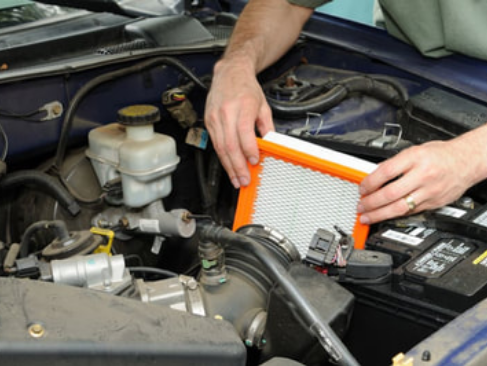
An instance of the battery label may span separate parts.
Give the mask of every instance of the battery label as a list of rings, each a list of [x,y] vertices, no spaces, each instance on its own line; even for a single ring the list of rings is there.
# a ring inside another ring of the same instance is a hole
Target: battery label
[[[430,278],[436,278],[440,277],[462,259],[477,248],[472,244],[468,244],[461,240],[457,239],[442,239],[429,250],[407,266],[408,272]]]
[[[401,230],[397,229],[394,230],[390,229],[381,234],[382,237],[394,240],[401,243],[412,246],[417,246],[421,244],[428,236],[435,232],[435,229],[430,229],[419,227],[409,227]]]
[[[449,206],[446,206],[436,210],[436,213],[446,216],[448,216],[456,218],[460,218],[464,216],[467,212],[467,211],[453,207]]]
[[[474,219],[473,222],[477,224],[482,226],[487,227],[487,211],[485,211]]]

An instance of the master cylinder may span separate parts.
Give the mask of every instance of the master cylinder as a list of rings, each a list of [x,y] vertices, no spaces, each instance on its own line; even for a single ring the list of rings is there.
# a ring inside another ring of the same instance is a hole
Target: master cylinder
[[[121,109],[118,113],[118,122],[103,126],[89,132],[89,148],[85,154],[90,158],[99,181],[102,187],[109,183],[121,178],[123,195],[123,202],[126,206],[138,208],[165,197],[171,192],[172,186],[170,173],[174,171],[179,161],[176,151],[176,143],[171,137],[154,132],[153,124],[160,120],[160,114],[158,108],[150,105],[134,105]]]

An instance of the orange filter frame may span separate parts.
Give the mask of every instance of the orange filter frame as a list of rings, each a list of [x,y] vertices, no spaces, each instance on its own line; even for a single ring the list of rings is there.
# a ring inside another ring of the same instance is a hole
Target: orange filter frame
[[[260,152],[260,156],[259,163],[254,166],[249,164],[249,168],[251,176],[251,181],[250,185],[240,188],[239,195],[233,228],[235,230],[245,225],[252,224],[253,216],[256,208],[255,205],[259,192],[263,170],[263,164],[266,159],[270,157],[281,161],[312,170],[323,174],[359,185],[362,180],[367,176],[367,173],[342,165],[323,159],[268,141],[258,138],[257,141]],[[364,248],[369,229],[368,225],[361,224],[359,219],[360,215],[356,214],[352,237],[354,238],[355,248],[360,249]],[[255,224],[261,224],[265,225],[266,223],[255,222]],[[334,208],[326,208],[331,211]],[[287,182],[282,182],[283,186]],[[354,206],[358,203],[354,201]],[[287,235],[284,231],[282,234]]]

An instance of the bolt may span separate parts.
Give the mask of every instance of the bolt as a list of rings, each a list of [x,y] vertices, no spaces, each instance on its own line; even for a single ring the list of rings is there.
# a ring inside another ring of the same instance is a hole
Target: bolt
[[[192,215],[191,212],[187,211],[182,213],[181,218],[182,221],[187,223],[191,222],[192,219],[191,218]]]
[[[460,208],[469,209],[473,209],[475,205],[473,200],[472,198],[467,196],[464,196],[459,199],[458,199],[457,203]]]
[[[186,283],[186,286],[191,290],[196,290],[198,286],[198,282],[193,278],[189,279]]]
[[[45,332],[45,330],[42,324],[37,323],[31,324],[28,329],[28,331],[31,337],[36,338],[40,338],[44,336]]]
[[[427,362],[431,360],[431,355],[430,351],[426,350],[422,353],[421,361],[422,360]]]
[[[130,224],[129,220],[127,219],[129,218],[123,217],[119,220],[119,224],[124,228],[128,228]]]
[[[291,88],[296,86],[295,78],[292,76],[287,76],[286,79],[285,83],[286,87]]]
[[[57,116],[61,114],[62,110],[62,106],[59,104],[55,104],[52,108],[52,112]]]

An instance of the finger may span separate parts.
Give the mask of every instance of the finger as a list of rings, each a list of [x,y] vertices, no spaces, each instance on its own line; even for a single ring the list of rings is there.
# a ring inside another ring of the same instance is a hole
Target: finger
[[[223,134],[223,129],[213,127],[219,124],[215,122],[216,118],[210,119],[209,115],[208,118],[205,118],[206,123],[208,131],[211,137],[212,143],[215,150],[216,151],[222,165],[227,173],[232,184],[237,190],[240,186],[239,180],[238,180],[232,164],[226,152],[225,147],[225,142]]]
[[[236,173],[234,172],[232,163],[229,158],[226,154],[224,154],[219,156],[220,161],[222,165],[227,173],[231,182],[235,189],[239,189],[240,187],[240,182],[236,175]]]
[[[363,212],[371,211],[387,205],[395,201],[420,188],[421,178],[414,169],[406,173],[400,178],[387,184],[373,193],[363,197],[360,201],[358,211]]]
[[[365,213],[360,216],[360,222],[363,224],[371,224],[379,222],[393,218],[403,216],[420,212],[428,208],[427,201],[423,201],[424,199],[422,190],[418,190],[409,194],[415,204],[415,208],[412,211],[406,199],[406,197],[402,197],[395,201],[385,206],[380,207],[377,209]]]
[[[360,187],[360,193],[364,195],[377,190],[382,186],[407,171],[410,170],[415,161],[415,158],[411,158],[409,149],[408,149],[378,165],[377,169],[376,169],[361,182]]]
[[[230,170],[235,174],[233,176],[239,181],[238,186],[247,186],[250,182],[250,176],[247,165],[247,161],[242,149],[239,135],[237,131],[237,124],[240,123],[239,119],[240,113],[226,113],[219,118],[227,122],[222,125],[223,141],[223,149],[220,154],[225,157]],[[255,141],[255,136],[252,130],[251,134],[254,135],[254,139]],[[235,186],[233,179],[232,182]]]
[[[259,158],[259,154],[258,147],[256,139],[255,130],[256,110],[252,109],[248,110],[241,110],[240,119],[237,126],[237,130],[239,142],[242,152],[246,159],[253,165],[257,164]]]
[[[260,135],[263,137],[269,132],[271,131],[275,131],[271,110],[267,102],[266,102],[262,104],[261,109],[256,122],[256,125]]]

